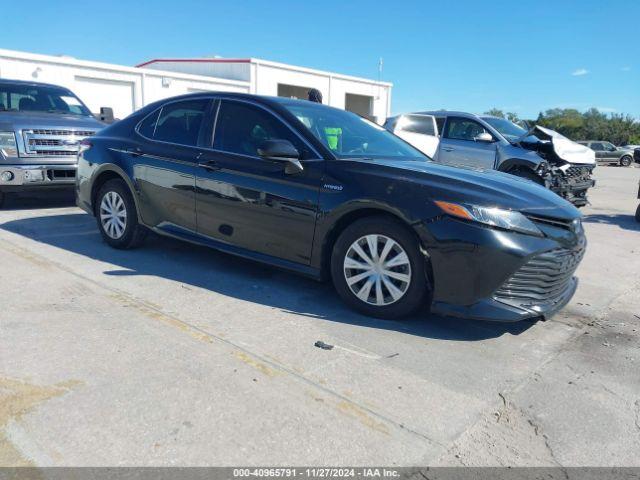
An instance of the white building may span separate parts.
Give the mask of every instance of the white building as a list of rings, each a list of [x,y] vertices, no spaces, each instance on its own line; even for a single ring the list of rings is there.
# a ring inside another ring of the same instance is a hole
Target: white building
[[[264,95],[290,97],[306,99],[309,89],[316,88],[323,94],[323,103],[354,112],[366,117],[382,122],[390,115],[392,83],[378,81],[268,61],[254,58],[238,59],[216,58],[197,58],[195,59],[156,59],[141,63],[138,67],[183,73],[209,77],[248,82],[250,86],[250,93]]]
[[[390,113],[390,101],[392,84],[255,59],[159,59],[146,62],[137,67],[132,67],[81,60],[65,56],[53,56],[27,53],[0,49],[0,78],[36,81],[64,86],[74,92],[94,112],[99,112],[101,106],[112,107],[116,118],[122,118],[145,105],[160,99],[187,93],[206,91],[229,91],[302,98],[306,98],[309,88],[316,88],[322,92],[325,104],[347,109],[382,122]]]

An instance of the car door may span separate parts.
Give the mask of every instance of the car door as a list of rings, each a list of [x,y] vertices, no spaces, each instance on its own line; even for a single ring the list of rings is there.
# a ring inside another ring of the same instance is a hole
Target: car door
[[[604,155],[605,159],[609,162],[617,162],[619,159],[620,155],[617,149],[614,145],[609,142],[602,142],[602,144],[604,148]]]
[[[604,146],[602,142],[591,142],[590,147],[595,153],[596,157],[596,161],[598,161],[602,162],[607,161],[606,156],[606,154]]]
[[[196,177],[196,205],[198,233],[219,241],[256,252],[303,264],[310,263],[321,179],[324,169],[324,160],[278,116],[264,107],[250,101],[223,99],[217,103],[213,147],[201,157]],[[303,171],[295,173],[287,173],[284,162],[260,158],[258,152],[259,144],[270,139],[289,140],[300,153]]]
[[[491,133],[478,122],[470,118],[451,116],[446,120],[435,160],[440,163],[456,166],[462,166],[486,169],[493,169],[496,161],[496,142]],[[491,141],[482,140],[480,136],[482,133],[491,135]]]
[[[201,98],[167,103],[144,119],[138,127],[138,132],[144,140],[129,152],[134,166],[134,175],[143,201],[140,202],[142,217],[147,225],[163,228],[174,225],[195,231],[195,174],[198,156],[202,151],[204,121],[211,104],[211,99]]]
[[[398,120],[395,126],[393,133],[409,143],[433,159],[436,152],[439,142],[437,134],[437,128],[434,116],[421,114],[412,114],[408,115],[402,115]]]

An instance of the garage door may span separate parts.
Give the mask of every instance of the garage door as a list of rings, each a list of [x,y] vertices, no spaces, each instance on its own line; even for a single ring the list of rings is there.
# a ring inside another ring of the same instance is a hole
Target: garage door
[[[352,112],[369,119],[374,120],[372,115],[373,97],[369,96],[360,95],[347,93],[345,97],[345,109]]]
[[[94,113],[99,113],[101,107],[110,107],[113,109],[115,118],[120,119],[124,118],[135,110],[134,82],[119,81],[87,77],[76,76],[73,91],[90,109]]]

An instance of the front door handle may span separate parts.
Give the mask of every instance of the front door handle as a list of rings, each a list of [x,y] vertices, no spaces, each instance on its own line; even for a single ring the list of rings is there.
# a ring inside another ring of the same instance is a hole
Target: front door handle
[[[211,171],[216,171],[221,169],[221,168],[217,163],[216,161],[212,160],[208,161],[204,162],[198,163],[198,166],[206,170]]]
[[[129,151],[128,152],[128,153],[133,156],[136,157],[143,155],[143,154],[142,150],[138,147],[127,150]]]
[[[455,151],[454,150],[454,148],[450,147],[443,147],[443,150],[447,152]]]

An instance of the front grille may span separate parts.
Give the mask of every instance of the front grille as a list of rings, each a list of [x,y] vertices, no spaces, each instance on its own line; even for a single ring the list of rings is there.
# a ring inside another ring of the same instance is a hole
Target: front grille
[[[535,223],[539,223],[553,226],[555,227],[573,231],[576,227],[575,226],[574,220],[565,220],[554,218],[543,217],[526,214],[526,217],[531,220]]]
[[[511,303],[515,302],[524,307],[538,306],[556,303],[563,295],[570,286],[573,275],[584,255],[585,247],[584,241],[580,247],[572,250],[561,248],[545,252],[532,258],[521,267],[495,292],[494,297],[498,300],[502,300]]]
[[[40,156],[74,156],[77,154],[77,150],[42,150],[38,149],[37,151],[37,155]]]
[[[591,173],[592,167],[586,166],[571,166],[565,171],[565,175],[570,178],[579,178],[588,179]]]
[[[36,135],[62,136],[77,136],[84,137],[93,135],[96,131],[80,130],[64,130],[42,129],[34,129],[30,131]]]
[[[54,129],[38,128],[40,129],[23,130],[25,153],[28,156],[41,156],[52,157],[75,156],[77,154],[81,140],[87,137],[95,134],[95,131],[86,130]]]

